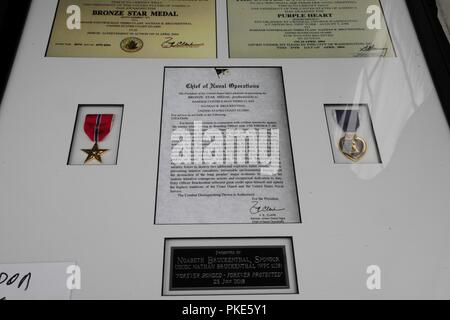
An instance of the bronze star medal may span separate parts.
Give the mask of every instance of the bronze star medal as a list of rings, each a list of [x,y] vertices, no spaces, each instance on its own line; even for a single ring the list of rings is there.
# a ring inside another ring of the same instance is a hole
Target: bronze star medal
[[[98,162],[102,163],[102,159],[101,156],[105,153],[109,151],[109,149],[99,149],[98,144],[99,143],[95,143],[92,149],[82,149],[83,152],[87,154],[87,157],[85,161],[84,160],[84,164],[86,164],[91,161],[94,160],[98,161]]]
[[[110,149],[101,149],[98,144],[100,142],[104,140],[106,136],[110,133],[114,114],[91,114],[86,116],[84,126],[84,130],[88,137],[94,142],[94,146],[90,149],[81,149],[81,151],[87,154],[84,164],[86,164],[92,161],[96,161],[102,164],[102,156]]]

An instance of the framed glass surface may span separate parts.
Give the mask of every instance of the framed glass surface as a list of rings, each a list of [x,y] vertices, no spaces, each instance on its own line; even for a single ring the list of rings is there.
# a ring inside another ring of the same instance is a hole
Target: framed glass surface
[[[380,12],[381,40],[372,46],[358,39],[358,50],[342,29],[333,38],[338,46],[349,40],[350,46],[337,51],[321,45],[300,47],[298,42],[273,47],[275,37],[293,38],[291,33],[264,34],[260,43],[249,41],[248,30],[259,24],[258,13],[269,5],[263,0],[250,0],[253,9],[244,22],[234,0],[201,2],[205,10],[180,6],[137,10],[132,6],[85,11],[92,0],[63,1],[49,0],[24,3],[5,2],[6,15],[1,28],[8,30],[2,74],[4,85],[0,119],[0,264],[76,261],[84,275],[83,290],[72,289],[71,299],[120,298],[169,299],[166,239],[200,239],[200,247],[210,239],[218,239],[223,249],[229,239],[259,238],[266,239],[289,239],[289,276],[296,284],[287,296],[276,290],[263,292],[268,299],[355,298],[359,299],[428,298],[448,299],[450,295],[450,252],[449,247],[450,133],[446,115],[449,109],[448,72],[445,58],[446,46],[434,40],[441,36],[429,18],[428,1],[350,1],[359,14],[349,23],[353,28]],[[254,137],[258,148],[245,143],[230,156],[231,164],[222,163],[212,146],[225,123],[234,129],[233,144]],[[288,8],[268,8],[279,11],[269,25],[293,23],[293,27],[304,26],[304,17]],[[221,176],[213,166],[188,172],[184,165],[223,165],[240,183],[213,183]],[[277,192],[270,192],[269,183],[249,183],[251,174],[241,168],[253,165],[254,181],[273,163],[279,177],[266,178]],[[70,31],[63,28],[77,25],[77,3],[81,9],[81,29],[87,33],[64,42],[59,37]],[[193,153],[175,168],[174,163],[184,136],[193,139],[184,147]],[[325,0],[321,12],[305,18],[317,19],[326,25],[333,15]],[[260,292],[243,293],[235,288],[232,295],[217,295],[225,299],[256,298]],[[366,284],[372,270],[381,270],[381,290]],[[106,150],[103,167],[95,156],[84,165],[96,142],[99,150]],[[274,162],[258,153],[265,142],[277,155]],[[195,186],[196,191],[169,193],[185,183]],[[94,133],[110,124],[103,142]],[[113,115],[114,121],[104,123],[98,115]],[[364,29],[356,33],[362,38],[375,35]],[[162,23],[159,32],[144,23]],[[118,34],[109,41],[105,37],[113,28]],[[84,127],[93,120],[92,134]],[[368,11],[361,3],[378,6]],[[249,51],[242,50],[243,42],[253,48]],[[316,41],[317,33],[311,32],[310,41]],[[205,297],[192,291],[189,297]],[[267,136],[260,129],[273,130]],[[125,272],[126,278],[114,277]],[[294,50],[287,56],[287,46]],[[264,192],[255,192],[260,185]],[[86,106],[96,110],[83,111]]]

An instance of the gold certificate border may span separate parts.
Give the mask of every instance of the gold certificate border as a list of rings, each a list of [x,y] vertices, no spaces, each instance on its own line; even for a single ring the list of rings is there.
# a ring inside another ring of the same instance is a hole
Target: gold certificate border
[[[228,58],[231,59],[265,59],[267,58],[263,58],[237,57],[232,57],[231,54],[231,50],[230,39],[231,35],[230,28],[230,18],[229,1],[231,0],[226,0],[226,4],[227,26],[227,30],[228,52]],[[376,0],[378,4],[381,9],[383,19],[386,26],[387,34],[389,38],[390,43],[392,46],[393,54],[392,58],[397,58],[398,56],[395,44],[392,37],[387,19],[386,18],[385,11],[383,6],[381,2],[381,0]],[[304,59],[307,57],[292,57],[288,58],[278,57],[271,57],[274,59]],[[380,58],[387,58],[385,57],[377,57]],[[353,57],[349,57],[347,58],[351,58]],[[217,24],[217,19],[216,22]],[[334,57],[329,57],[332,58]]]
[[[52,37],[56,21],[57,16],[60,9],[61,0],[58,0],[55,10],[55,11],[51,28],[48,38],[47,44],[45,52],[44,57],[49,58],[88,58],[86,57],[80,57],[76,56],[72,57],[64,56],[58,57],[48,56],[48,52],[50,47]],[[217,22],[218,18],[217,7],[217,0],[213,0],[214,6],[214,17],[215,39],[215,59],[218,59],[218,26]],[[95,57],[89,57],[92,58],[105,58],[107,57],[97,56]],[[128,57],[116,57],[125,59]],[[149,59],[153,59],[153,57],[146,57]],[[189,58],[191,59],[199,59],[201,58]],[[171,58],[167,58],[165,59],[169,59]]]

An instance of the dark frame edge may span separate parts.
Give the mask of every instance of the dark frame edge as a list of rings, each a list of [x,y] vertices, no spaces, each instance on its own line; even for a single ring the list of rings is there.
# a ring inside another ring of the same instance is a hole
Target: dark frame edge
[[[23,0],[19,1],[15,0],[2,0],[0,6],[0,31],[3,43],[10,44],[4,46],[2,49],[3,56],[2,57],[2,62],[0,65],[0,103],[3,99],[4,95],[9,79],[10,73],[12,69],[25,25],[32,0]],[[20,11],[20,15],[16,13]]]
[[[405,0],[418,38],[429,69],[444,112],[450,127],[450,90],[447,89],[450,82],[450,45],[443,31],[437,15],[437,9],[435,0]]]

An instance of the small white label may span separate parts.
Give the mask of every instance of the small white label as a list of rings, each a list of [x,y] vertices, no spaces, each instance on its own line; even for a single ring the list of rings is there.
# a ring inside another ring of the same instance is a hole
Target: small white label
[[[35,263],[13,264],[6,264],[0,265],[0,300],[44,300],[48,299],[65,300],[69,300],[71,291],[67,286],[68,280],[67,271],[70,267],[75,265],[72,261],[65,263]],[[80,284],[81,280],[81,274],[76,272],[76,267],[71,275],[73,282],[73,288]]]

